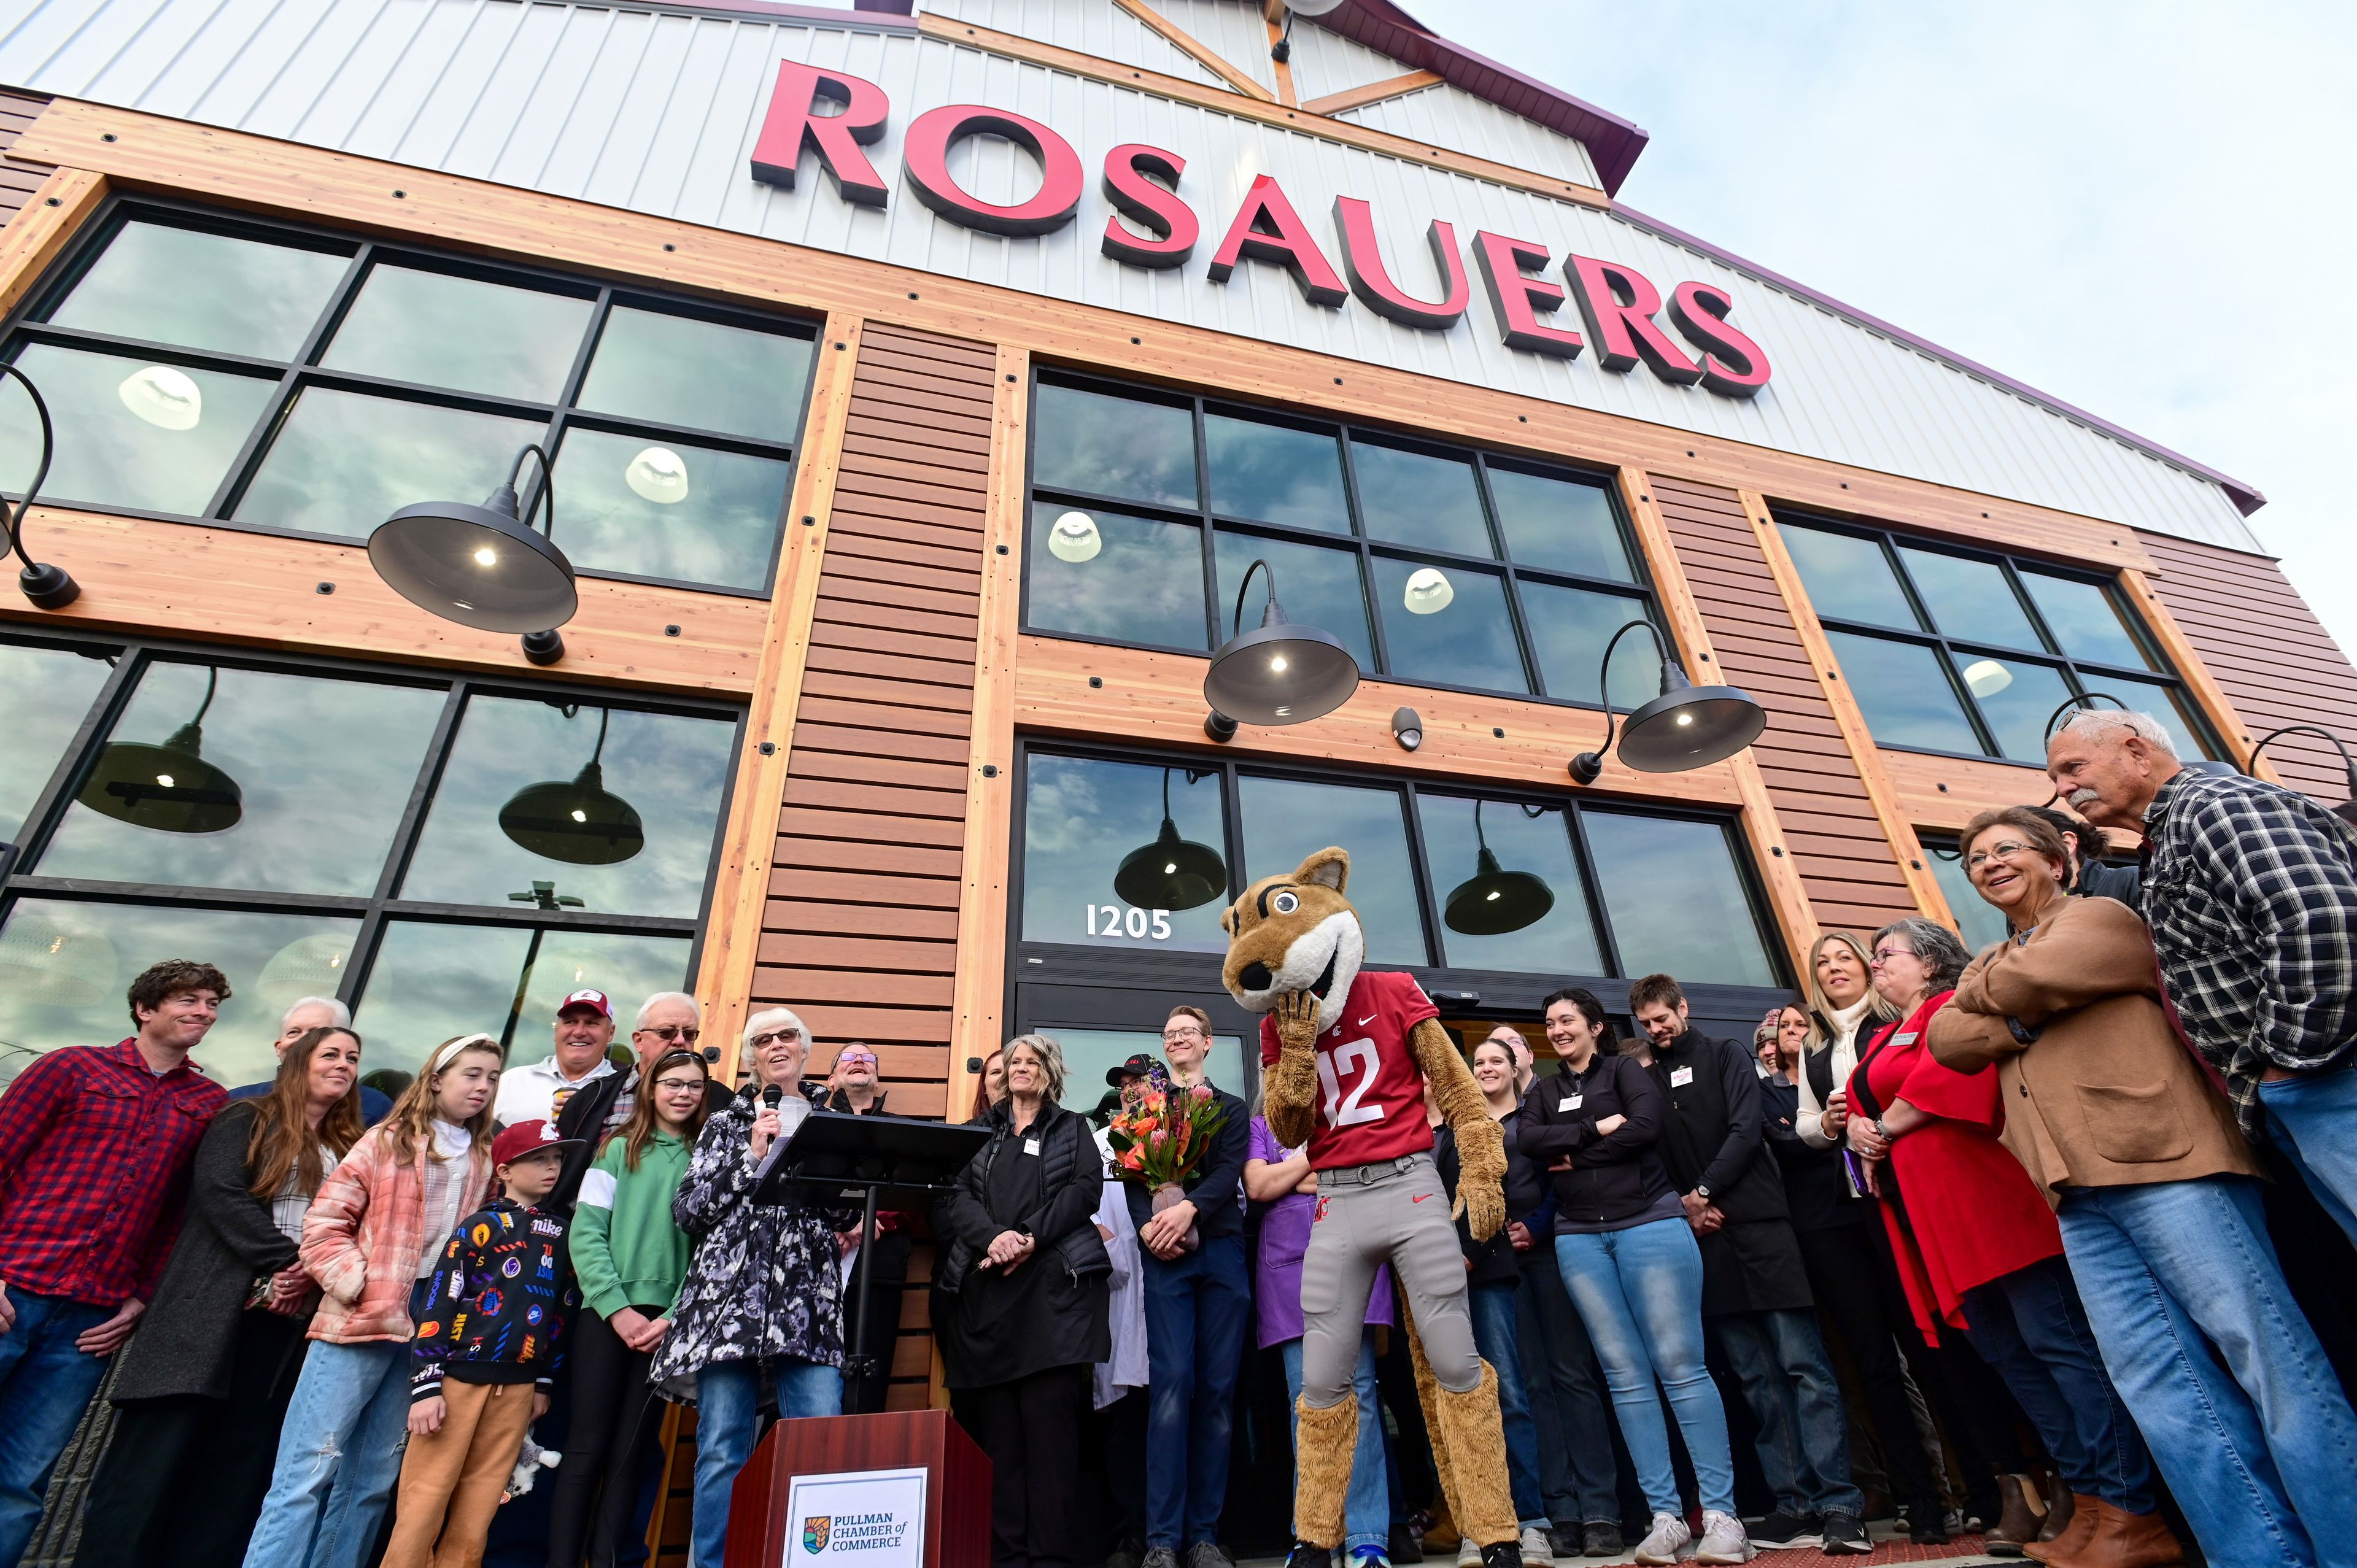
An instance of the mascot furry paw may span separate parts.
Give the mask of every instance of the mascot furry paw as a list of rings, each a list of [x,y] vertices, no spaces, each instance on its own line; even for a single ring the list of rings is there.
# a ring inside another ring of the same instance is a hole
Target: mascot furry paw
[[[1474,1350],[1465,1273],[1451,1207],[1429,1155],[1433,1137],[1423,1109],[1426,1081],[1461,1153],[1458,1206],[1477,1240],[1493,1237],[1504,1221],[1502,1134],[1433,1004],[1409,975],[1363,971],[1364,929],[1345,896],[1349,854],[1333,847],[1311,854],[1294,873],[1265,878],[1246,889],[1222,917],[1229,940],[1222,981],[1240,1005],[1261,1015],[1265,1112],[1272,1133],[1288,1148],[1307,1146],[1319,1182],[1318,1209],[1303,1273],[1304,1337],[1295,1529],[1297,1540],[1331,1550],[1340,1545],[1357,1414],[1352,1379],[1374,1270],[1388,1262],[1403,1288],[1419,1393],[1449,1512],[1491,1568],[1520,1568],[1518,1521],[1511,1499],[1495,1373]]]

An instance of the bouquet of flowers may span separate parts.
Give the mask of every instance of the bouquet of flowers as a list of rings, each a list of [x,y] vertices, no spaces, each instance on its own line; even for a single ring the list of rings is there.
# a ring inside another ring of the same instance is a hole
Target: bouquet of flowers
[[[1228,1114],[1206,1083],[1184,1089],[1171,1084],[1166,1069],[1157,1063],[1108,1122],[1108,1135],[1117,1176],[1149,1187],[1157,1214],[1185,1198],[1184,1185],[1203,1161]],[[1200,1243],[1191,1228],[1187,1245],[1192,1249]]]

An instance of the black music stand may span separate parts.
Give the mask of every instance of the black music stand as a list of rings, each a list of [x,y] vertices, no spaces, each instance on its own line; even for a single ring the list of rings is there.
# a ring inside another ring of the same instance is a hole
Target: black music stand
[[[813,1107],[781,1148],[766,1159],[751,1197],[752,1202],[771,1205],[825,1197],[858,1197],[864,1209],[860,1254],[855,1265],[856,1310],[844,1369],[848,1378],[872,1374],[871,1358],[865,1354],[870,1257],[877,1207],[925,1209],[982,1149],[992,1135],[989,1127],[949,1124],[883,1114],[857,1115]]]

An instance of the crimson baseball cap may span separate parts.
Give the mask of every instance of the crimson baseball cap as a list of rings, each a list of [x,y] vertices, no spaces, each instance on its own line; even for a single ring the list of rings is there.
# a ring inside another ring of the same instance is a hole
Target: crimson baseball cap
[[[557,1010],[558,1016],[576,1006],[587,1006],[593,1008],[603,1017],[610,1021],[614,1015],[610,1002],[603,992],[592,989],[576,990],[565,997]]]
[[[511,1163],[544,1149],[576,1146],[582,1140],[560,1138],[552,1122],[535,1119],[511,1125],[497,1134],[492,1150],[492,1162],[495,1166]]]

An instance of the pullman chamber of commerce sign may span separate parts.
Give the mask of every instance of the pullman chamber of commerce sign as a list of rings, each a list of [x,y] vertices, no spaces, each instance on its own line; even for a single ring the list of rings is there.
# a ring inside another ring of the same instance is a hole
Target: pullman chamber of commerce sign
[[[1223,285],[1243,260],[1283,266],[1309,304],[1339,310],[1351,301],[1410,329],[1445,333],[1467,315],[1472,291],[1467,255],[1480,281],[1501,341],[1510,349],[1573,360],[1591,345],[1602,369],[1626,374],[1641,363],[1654,378],[1733,398],[1752,398],[1772,375],[1765,351],[1729,321],[1733,297],[1710,284],[1684,281],[1664,295],[1648,277],[1625,263],[1569,253],[1560,260],[1561,284],[1544,274],[1556,262],[1544,244],[1480,230],[1461,246],[1452,223],[1432,219],[1426,231],[1440,298],[1419,297],[1398,284],[1380,251],[1369,202],[1338,195],[1331,212],[1338,268],[1274,176],[1257,175],[1226,223],[1203,276]],[[975,104],[948,104],[920,113],[903,134],[902,177],[911,196],[942,219],[975,231],[1004,236],[1045,236],[1074,222],[1087,176],[1082,155],[1052,127],[1013,112]],[[882,139],[892,112],[888,94],[875,82],[838,70],[783,60],[750,161],[752,178],[791,191],[804,154],[813,156],[845,202],[882,209],[891,194],[865,149]],[[1182,192],[1186,158],[1168,149],[1134,142],[1109,149],[1100,166],[1101,190],[1114,209],[1100,240],[1101,253],[1124,265],[1157,271],[1184,268],[1194,259],[1205,231],[1201,217]],[[952,148],[973,135],[997,136],[1024,148],[1041,173],[1038,192],[1013,206],[988,203],[963,188],[949,168]],[[1577,328],[1562,315],[1566,303],[1577,311]]]

